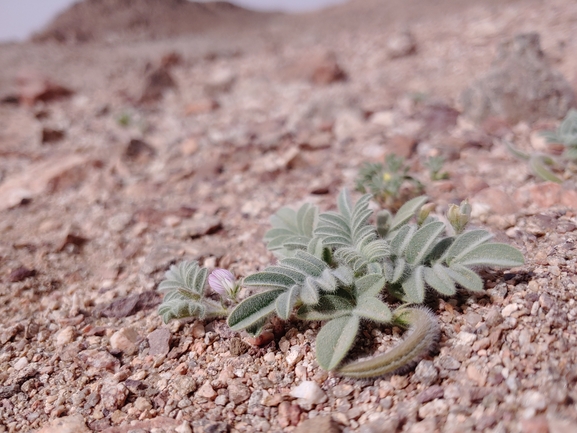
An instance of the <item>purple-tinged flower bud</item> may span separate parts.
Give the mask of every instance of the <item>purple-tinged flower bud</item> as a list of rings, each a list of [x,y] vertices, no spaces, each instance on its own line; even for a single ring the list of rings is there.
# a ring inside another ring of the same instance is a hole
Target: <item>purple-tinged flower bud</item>
[[[229,271],[225,269],[216,269],[208,276],[208,282],[211,289],[220,295],[224,297],[228,297],[235,300],[239,288],[236,282],[233,274]]]

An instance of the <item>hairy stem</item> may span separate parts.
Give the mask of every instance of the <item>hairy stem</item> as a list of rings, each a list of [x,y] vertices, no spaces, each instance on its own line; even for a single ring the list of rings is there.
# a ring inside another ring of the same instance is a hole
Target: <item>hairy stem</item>
[[[351,362],[336,371],[344,376],[358,378],[369,378],[379,376],[409,368],[429,353],[434,347],[438,341],[440,331],[438,323],[432,312],[426,308],[403,308],[401,311],[397,310],[396,317],[410,326],[406,339],[394,348],[385,353],[366,360]]]

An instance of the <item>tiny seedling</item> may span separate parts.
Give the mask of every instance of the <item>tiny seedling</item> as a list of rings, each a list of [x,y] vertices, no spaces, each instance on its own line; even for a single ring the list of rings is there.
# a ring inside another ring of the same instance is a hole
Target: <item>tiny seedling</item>
[[[575,173],[577,161],[577,110],[571,108],[556,131],[545,131],[541,134],[546,138],[549,143],[561,144],[564,148],[560,156],[556,157],[548,154],[536,153],[530,154],[522,151],[516,148],[510,143],[506,143],[510,152],[519,158],[528,161],[531,169],[535,175],[540,177],[544,180],[562,184],[563,180],[553,171],[568,171],[570,175]]]
[[[449,178],[449,173],[445,171],[442,171],[445,161],[443,157],[439,155],[440,156],[432,156],[425,162],[425,166],[428,167],[430,180],[434,181],[439,180],[444,180]]]
[[[393,154],[386,157],[384,164],[378,163],[366,163],[360,168],[358,176],[356,180],[356,189],[362,193],[370,193],[373,197],[382,207],[396,209],[406,200],[422,193],[424,187],[416,178],[408,174],[410,169],[406,164],[404,158]]]

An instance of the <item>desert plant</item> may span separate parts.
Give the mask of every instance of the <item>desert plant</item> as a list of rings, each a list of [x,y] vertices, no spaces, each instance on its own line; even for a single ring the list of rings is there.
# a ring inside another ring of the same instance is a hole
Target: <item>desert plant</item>
[[[483,282],[474,269],[485,266],[508,267],[522,265],[522,253],[509,245],[490,242],[491,234],[484,230],[461,231],[468,220],[468,206],[463,204],[448,215],[455,235],[445,236],[445,224],[427,215],[428,211],[420,211],[427,198],[417,197],[404,204],[394,216],[389,211],[381,211],[377,216],[377,227],[368,223],[372,212],[369,208],[370,194],[363,195],[354,206],[347,192],[343,191],[338,198],[338,212],[319,213],[315,207],[308,204],[295,211],[283,207],[271,219],[273,228],[264,235],[269,247],[280,259],[278,263],[244,279],[243,286],[265,290],[243,300],[229,315],[228,324],[234,330],[246,330],[253,334],[261,333],[268,317],[274,314],[286,320],[294,311],[299,319],[327,321],[317,335],[316,354],[320,367],[354,377],[371,377],[394,371],[428,352],[438,337],[438,326],[432,314],[423,309],[407,306],[423,304],[427,286],[444,296],[454,295],[458,286],[471,291],[483,290]],[[343,360],[350,351],[364,319],[380,323],[395,323],[412,328],[406,340],[390,352],[367,361],[355,361],[342,366]],[[393,296],[405,303],[392,312],[385,300]],[[418,212],[417,222],[410,222]]]
[[[187,262],[185,261],[171,267],[165,274],[165,279],[159,284],[158,291],[165,293],[164,299],[158,310],[159,313],[165,323],[173,319],[188,317],[195,317],[200,319],[222,317],[226,317],[228,311],[222,302],[215,301],[207,296],[206,287],[206,282],[208,274],[208,269],[199,267],[197,262]]]
[[[445,171],[442,171],[445,160],[442,156],[430,156],[424,165],[428,168],[430,180],[436,181],[437,180],[443,180],[449,178],[449,173]]]
[[[562,157],[568,160],[577,160],[577,110],[573,109],[570,109],[556,131],[545,131],[542,135],[551,143],[558,143],[566,147],[563,152]]]
[[[397,208],[406,200],[422,193],[424,188],[421,182],[409,174],[409,168],[406,164],[404,158],[393,154],[386,157],[384,164],[378,163],[366,163],[359,169],[359,173],[356,182],[356,190],[362,193],[370,193],[373,197],[382,207],[391,208]]]
[[[541,134],[546,138],[549,143],[553,143],[560,144],[564,146],[562,153],[559,157],[541,153],[526,153],[516,148],[510,143],[506,143],[510,152],[521,159],[528,161],[530,167],[534,174],[545,180],[562,184],[563,180],[555,174],[553,170],[570,172],[569,176],[575,173],[575,163],[577,163],[577,110],[570,109],[556,131],[545,131]]]

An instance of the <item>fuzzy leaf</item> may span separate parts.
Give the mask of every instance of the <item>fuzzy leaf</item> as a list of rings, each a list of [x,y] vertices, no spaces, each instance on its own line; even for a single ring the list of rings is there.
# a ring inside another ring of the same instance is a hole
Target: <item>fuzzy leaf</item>
[[[277,297],[275,306],[278,316],[284,320],[288,320],[294,307],[300,292],[300,287],[296,285]]]
[[[243,280],[243,286],[267,288],[276,289],[280,288],[285,289],[289,289],[293,285],[299,282],[294,279],[286,275],[279,273],[268,271],[266,268],[265,271],[250,275]]]
[[[402,257],[398,257],[395,261],[394,264],[394,268],[391,279],[390,283],[396,283],[402,280],[402,279],[405,275],[407,269],[406,262]]]
[[[445,227],[444,223],[440,222],[432,222],[421,227],[412,237],[406,248],[405,255],[407,261],[411,264],[416,264],[421,262],[437,239],[440,234],[444,231]]]
[[[165,292],[181,289],[185,289],[192,292],[197,295],[201,295],[204,293],[204,289],[208,272],[207,268],[201,268],[196,261],[192,262],[185,262],[187,261],[179,263],[178,265],[172,265],[169,270],[165,273],[165,280],[160,283],[158,287],[158,291]]]
[[[309,261],[296,257],[292,258],[286,258],[281,261],[282,266],[291,268],[305,275],[313,276],[317,277],[321,275],[323,270],[327,266],[319,267]]]
[[[373,297],[377,295],[381,292],[385,285],[385,278],[380,274],[368,274],[356,280],[356,284],[357,294],[360,296],[371,296]]]
[[[450,276],[446,272],[445,267],[439,264],[436,264],[431,268],[426,267],[424,270],[424,278],[426,283],[438,292],[443,295],[450,296],[456,294],[456,288],[454,283]]]
[[[386,323],[390,322],[392,318],[392,314],[388,306],[384,302],[373,296],[361,296],[357,305],[353,313],[361,317],[381,323]]]
[[[303,320],[328,320],[350,314],[354,307],[354,305],[347,299],[341,296],[333,295],[325,295],[321,297],[316,305],[304,305],[299,308],[297,312],[297,317]]]
[[[266,317],[275,310],[276,299],[285,291],[283,290],[272,290],[253,295],[247,298],[237,305],[230,314],[227,321],[228,326],[233,330],[239,330],[250,327],[262,319]]]
[[[418,304],[422,303],[424,301],[425,287],[424,278],[423,276],[424,266],[417,266],[413,271],[409,277],[402,283],[402,287],[404,291],[405,295],[405,300],[408,302]]]
[[[341,282],[346,286],[350,286],[353,284],[354,280],[354,276],[353,272],[349,267],[345,266],[339,266],[338,268],[332,271],[333,275]]]
[[[395,256],[401,256],[410,242],[412,237],[417,230],[416,226],[412,225],[405,225],[398,230],[395,235],[390,242],[390,246],[391,254]]]
[[[321,239],[317,237],[313,237],[309,242],[307,246],[306,251],[310,254],[322,260],[324,250],[324,246]]]
[[[455,238],[453,242],[442,257],[449,265],[453,259],[459,259],[459,257],[466,254],[478,246],[490,240],[494,236],[485,230],[472,230],[463,233]]]
[[[403,205],[397,212],[390,223],[389,232],[396,230],[411,219],[426,201],[427,203],[428,197],[424,196],[420,196],[410,200]]]
[[[282,265],[282,263],[275,266],[270,266],[266,268],[266,272],[270,272],[278,274],[282,274],[285,275],[293,280],[298,284],[302,284],[306,279],[307,275],[302,272],[296,270]]]
[[[524,258],[521,252],[515,248],[509,245],[500,243],[486,243],[477,246],[456,258],[451,261],[451,268],[455,264],[466,266],[483,266],[506,267],[512,267],[524,265]]]
[[[318,362],[321,367],[326,370],[331,370],[338,366],[341,361],[346,355],[352,346],[357,334],[360,322],[359,317],[354,315],[350,315],[333,319],[324,325],[318,333],[316,341],[316,353]]]
[[[529,160],[529,165],[533,172],[544,180],[553,182],[561,184],[564,181],[555,175],[552,171],[547,168],[547,162],[542,155],[532,155]]]
[[[319,289],[314,278],[308,276],[301,288],[300,298],[304,304],[309,305],[313,305],[318,303],[319,299]]]
[[[261,334],[264,329],[265,324],[266,325],[267,321],[266,317],[264,317],[248,327],[244,330],[251,336],[256,337]]]
[[[461,265],[453,263],[449,268],[444,268],[445,273],[451,277],[454,281],[464,288],[471,291],[482,291],[484,286],[482,279],[473,271]]]
[[[351,199],[349,193],[347,189],[343,189],[340,193],[337,198],[337,204],[339,211],[344,217],[345,219],[350,220],[352,215],[352,204]]]

